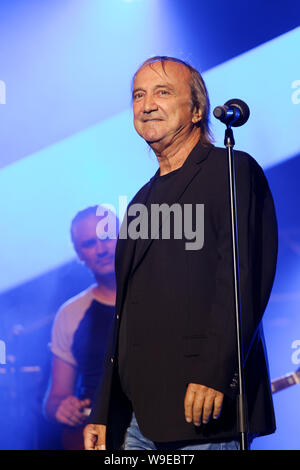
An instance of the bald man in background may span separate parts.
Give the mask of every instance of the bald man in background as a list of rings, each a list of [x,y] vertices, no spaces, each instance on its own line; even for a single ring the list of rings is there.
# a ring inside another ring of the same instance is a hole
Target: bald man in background
[[[55,319],[52,331],[51,349],[52,353],[52,369],[49,386],[44,403],[44,410],[46,417],[63,425],[62,444],[65,449],[83,449],[82,427],[86,422],[93,397],[102,373],[104,358],[107,348],[108,340],[115,311],[115,300],[116,292],[114,267],[116,238],[110,237],[102,239],[98,236],[106,233],[96,233],[101,226],[99,212],[99,206],[90,206],[78,212],[71,222],[71,237],[75,251],[79,259],[92,273],[95,281],[92,285],[65,303],[59,310]],[[117,225],[117,218],[110,212],[111,221]]]

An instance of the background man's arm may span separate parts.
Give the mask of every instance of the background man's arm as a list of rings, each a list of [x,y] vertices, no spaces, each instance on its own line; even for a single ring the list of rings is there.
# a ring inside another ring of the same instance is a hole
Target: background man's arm
[[[86,421],[86,417],[82,411],[86,407],[90,404],[90,399],[80,400],[74,395],[75,382],[77,375],[76,369],[70,364],[53,355],[50,385],[44,401],[44,412],[47,418],[51,420],[55,420],[59,422],[73,427],[81,425]]]

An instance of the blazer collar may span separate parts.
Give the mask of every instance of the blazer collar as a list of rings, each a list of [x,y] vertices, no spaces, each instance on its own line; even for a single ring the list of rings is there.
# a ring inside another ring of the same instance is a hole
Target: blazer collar
[[[204,146],[200,141],[199,141],[192,150],[186,159],[184,163],[181,168],[182,172],[185,172],[187,166],[189,168],[194,164],[198,164],[200,163],[207,158],[209,153],[212,149],[214,147],[213,144],[208,144]],[[155,178],[159,177],[160,173],[160,169],[158,169],[154,175],[149,181],[150,184]]]
[[[129,276],[133,273],[152,243],[153,239],[140,240],[138,246],[138,250],[135,254],[136,244],[135,240],[119,238],[116,249],[116,270],[118,287],[116,308],[120,313],[125,296],[125,292],[126,286]],[[182,166],[180,172],[181,177],[177,185],[173,187],[169,194],[167,194],[164,203],[171,205],[179,200],[188,186],[201,169],[200,163],[205,161],[214,145],[203,146],[199,141],[189,155]],[[142,189],[136,195],[129,205],[135,203],[145,204],[154,179],[159,177],[159,168],[156,173]],[[127,219],[127,228],[130,221],[129,216]]]
[[[209,153],[213,146],[212,145],[204,146],[199,142],[193,149],[180,169],[180,178],[176,180],[176,185],[173,186],[165,197],[164,204],[171,205],[179,201],[185,191],[195,177],[201,169],[200,163],[204,161],[207,158]],[[153,239],[147,239],[145,240],[140,240],[138,246],[131,272],[133,272],[152,243]],[[144,203],[146,199],[154,179],[159,177],[159,169],[150,180],[146,192],[142,198]],[[164,221],[162,221],[159,227],[160,228]],[[141,200],[137,202],[142,202]]]

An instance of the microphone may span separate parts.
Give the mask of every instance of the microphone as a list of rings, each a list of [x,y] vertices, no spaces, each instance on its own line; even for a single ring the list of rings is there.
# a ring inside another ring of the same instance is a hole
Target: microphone
[[[241,100],[237,99],[231,99],[224,104],[224,106],[219,106],[214,109],[213,114],[215,117],[225,124],[230,127],[232,126],[237,127],[241,126],[246,123],[250,115],[250,111],[247,104]]]

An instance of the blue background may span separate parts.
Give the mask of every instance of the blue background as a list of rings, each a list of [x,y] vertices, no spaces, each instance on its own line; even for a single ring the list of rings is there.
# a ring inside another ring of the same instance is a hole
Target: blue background
[[[274,196],[279,224],[279,254],[277,274],[264,322],[271,378],[275,379],[297,369],[300,363],[300,267],[299,177],[300,173],[300,38],[299,13],[295,2],[252,1],[251,5],[234,0],[228,5],[224,1],[170,0],[0,0],[0,242],[1,260],[0,283],[0,339],[6,342],[7,361],[0,368],[0,449],[56,448],[56,429],[44,421],[41,412],[41,404],[48,380],[50,357],[47,345],[54,316],[60,305],[92,282],[90,275],[76,260],[69,238],[69,222],[77,211],[91,204],[107,203],[119,208],[119,195],[130,199],[158,168],[155,158],[133,129],[130,90],[132,76],[141,62],[152,55],[170,55],[186,60],[202,72],[208,88],[212,108],[236,97],[247,101],[251,111],[250,119],[244,127],[235,130],[236,147],[252,154],[264,169]],[[277,421],[277,433],[256,440],[253,449],[300,449],[299,400],[300,388],[296,385],[273,395]],[[211,118],[217,145],[223,146],[223,125]]]

